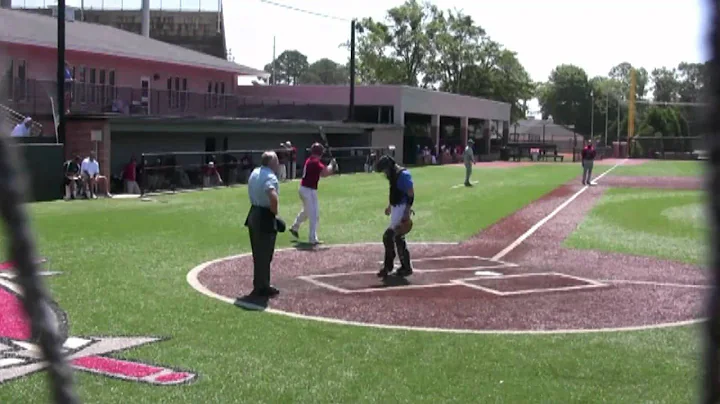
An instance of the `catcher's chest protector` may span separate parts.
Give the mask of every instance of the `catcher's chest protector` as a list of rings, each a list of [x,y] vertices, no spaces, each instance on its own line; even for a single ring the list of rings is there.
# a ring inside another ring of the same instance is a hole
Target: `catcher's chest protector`
[[[406,194],[398,188],[397,184],[397,180],[400,173],[407,169],[403,169],[395,172],[389,179],[389,203],[393,206],[400,204],[402,199]]]

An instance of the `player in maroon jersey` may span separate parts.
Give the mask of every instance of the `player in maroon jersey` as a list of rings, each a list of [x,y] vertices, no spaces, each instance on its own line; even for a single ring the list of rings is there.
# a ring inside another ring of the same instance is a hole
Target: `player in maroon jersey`
[[[297,216],[289,231],[295,238],[299,237],[298,232],[300,225],[305,221],[309,219],[309,243],[315,245],[320,243],[316,233],[319,216],[317,189],[321,177],[326,177],[331,175],[336,171],[337,164],[334,158],[327,167],[322,163],[321,158],[324,152],[324,147],[318,143],[314,143],[310,149],[311,155],[307,159],[304,164],[299,194],[303,207]]]

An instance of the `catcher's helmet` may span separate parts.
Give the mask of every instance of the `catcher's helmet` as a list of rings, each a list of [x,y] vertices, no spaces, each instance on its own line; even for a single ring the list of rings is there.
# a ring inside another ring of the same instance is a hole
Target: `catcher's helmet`
[[[321,155],[323,154],[325,149],[324,146],[319,143],[316,142],[311,145],[310,150],[311,154],[316,155]]]
[[[379,172],[385,172],[396,165],[395,161],[392,157],[387,155],[382,155],[384,156],[381,156],[376,165],[376,171]]]

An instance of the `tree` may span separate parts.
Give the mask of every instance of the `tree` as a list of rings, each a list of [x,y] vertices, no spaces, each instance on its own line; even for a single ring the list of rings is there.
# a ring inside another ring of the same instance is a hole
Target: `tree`
[[[303,84],[341,85],[349,83],[349,73],[346,67],[326,58],[323,58],[309,65],[307,69],[301,77],[299,81]]]
[[[480,53],[483,49],[482,42],[490,40],[485,36],[485,32],[481,27],[476,25],[472,18],[459,11],[447,11],[447,15],[443,12],[436,12],[432,21],[428,27],[428,37],[430,41],[427,73],[424,78],[424,85],[439,83],[443,90],[454,93],[459,93],[469,66],[473,66],[481,57]]]
[[[675,69],[668,69],[664,67],[653,69],[651,74],[653,86],[653,97],[655,101],[662,102],[673,102],[678,101],[679,98],[680,84],[677,73]]]
[[[681,62],[677,69],[679,86],[678,93],[680,102],[700,102],[703,96],[703,93],[705,86],[709,79],[708,74],[708,63],[689,63]]]
[[[533,98],[536,92],[536,84],[532,82],[529,75],[517,58],[514,52],[502,48],[485,64],[469,66],[464,74],[464,80],[460,84],[459,93],[466,95],[488,98],[494,100],[509,103],[511,107],[511,123],[527,116],[527,101]]]
[[[609,77],[621,83],[620,90],[622,99],[628,99],[630,86],[632,65],[627,62],[623,62],[612,68],[609,73]],[[644,68],[636,68],[636,97],[639,99],[643,99],[646,94],[646,89],[648,81],[648,71]]]
[[[576,131],[586,135],[590,133],[590,120],[591,108],[590,97],[591,87],[586,72],[577,65],[559,65],[551,72],[548,82],[543,85],[538,97],[544,119],[551,115],[556,123],[564,125],[576,125]]]
[[[285,50],[274,60],[274,77],[273,74],[273,62],[268,64],[263,68],[266,72],[271,73],[270,82],[277,84],[289,84],[293,85],[298,84],[299,79],[307,70],[309,66],[307,56],[296,50]]]
[[[358,59],[358,72],[362,81],[371,83],[402,84],[413,86],[417,86],[421,75],[427,72],[427,58],[430,53],[430,40],[427,33],[428,26],[433,20],[438,11],[436,7],[428,3],[421,4],[416,0],[407,0],[402,5],[388,10],[385,23],[375,21],[371,18],[362,19],[360,25],[365,33],[359,34],[357,51]]]

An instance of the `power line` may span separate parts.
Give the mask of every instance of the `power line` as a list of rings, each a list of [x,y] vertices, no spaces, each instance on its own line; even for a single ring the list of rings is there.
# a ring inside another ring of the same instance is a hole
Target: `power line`
[[[318,12],[302,9],[295,7],[275,2],[267,0],[258,0],[261,2],[270,5],[282,8],[289,10],[303,13],[323,18],[330,19],[347,22],[351,22],[351,20],[349,19],[335,16]]]

